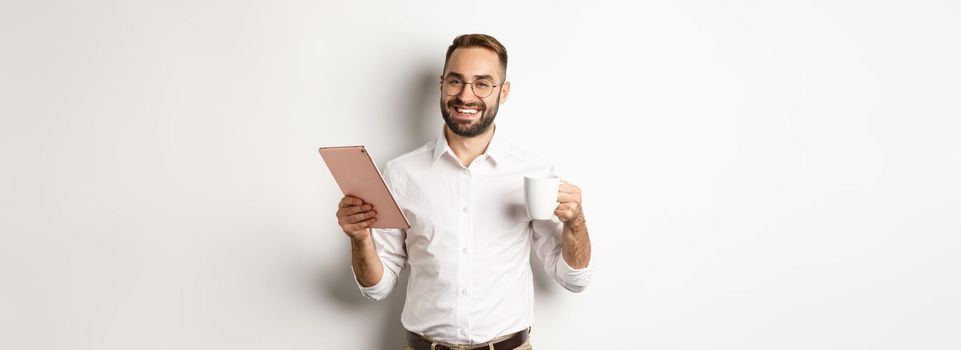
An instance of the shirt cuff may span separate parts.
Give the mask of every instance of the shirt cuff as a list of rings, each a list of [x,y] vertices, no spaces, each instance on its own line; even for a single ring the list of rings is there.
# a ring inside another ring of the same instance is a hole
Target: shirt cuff
[[[584,290],[590,282],[592,274],[592,262],[588,261],[588,266],[580,269],[575,269],[568,264],[562,255],[560,255],[556,270],[557,277],[564,287],[569,290],[575,292],[580,292]]]
[[[351,264],[351,270],[354,277],[354,281],[361,293],[363,295],[371,300],[378,301],[385,299],[390,293],[394,285],[396,277],[384,266],[383,269],[383,274],[381,280],[373,286],[367,287],[362,286],[358,281],[356,273]]]

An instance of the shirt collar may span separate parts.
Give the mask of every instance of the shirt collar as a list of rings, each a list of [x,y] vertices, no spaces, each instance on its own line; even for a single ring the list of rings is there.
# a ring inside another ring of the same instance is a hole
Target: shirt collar
[[[507,151],[505,142],[496,130],[496,125],[492,125],[494,132],[491,140],[486,149],[485,153],[478,157],[480,159],[486,157],[490,159],[496,164],[500,161],[503,161]],[[436,164],[438,160],[443,154],[448,153],[456,159],[456,156],[450,147],[444,134],[444,128],[442,128],[439,136],[435,141],[433,151],[432,164]]]

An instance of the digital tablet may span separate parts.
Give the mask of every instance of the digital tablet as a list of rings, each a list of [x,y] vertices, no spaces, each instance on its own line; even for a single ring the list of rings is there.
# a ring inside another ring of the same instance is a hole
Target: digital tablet
[[[371,157],[364,146],[346,146],[342,147],[319,147],[319,152],[341,190],[343,194],[359,198],[365,202],[373,205],[377,220],[370,227],[375,228],[393,228],[406,229],[410,228],[408,221],[399,207]]]

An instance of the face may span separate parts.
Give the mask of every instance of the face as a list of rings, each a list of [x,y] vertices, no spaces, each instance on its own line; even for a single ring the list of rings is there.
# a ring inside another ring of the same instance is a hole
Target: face
[[[510,82],[503,82],[504,78],[497,54],[486,48],[458,48],[451,55],[441,80],[454,78],[465,83],[459,94],[451,96],[445,93],[442,83],[440,107],[443,117],[449,129],[456,134],[465,137],[473,137],[481,134],[488,130],[496,115],[500,104],[505,103],[509,92]],[[470,83],[483,79],[495,86],[490,96],[482,98],[475,95]]]

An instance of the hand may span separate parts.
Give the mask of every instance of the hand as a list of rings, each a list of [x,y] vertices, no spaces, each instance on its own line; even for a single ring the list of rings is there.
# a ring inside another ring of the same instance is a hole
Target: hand
[[[339,224],[345,233],[354,241],[362,241],[370,238],[370,227],[376,220],[376,211],[374,211],[371,204],[364,203],[361,199],[350,196],[344,196],[340,202],[336,214]]]
[[[581,192],[578,187],[562,180],[558,190],[558,198],[557,200],[559,204],[554,213],[564,224],[568,223],[575,219],[583,220],[583,215],[581,203]]]

